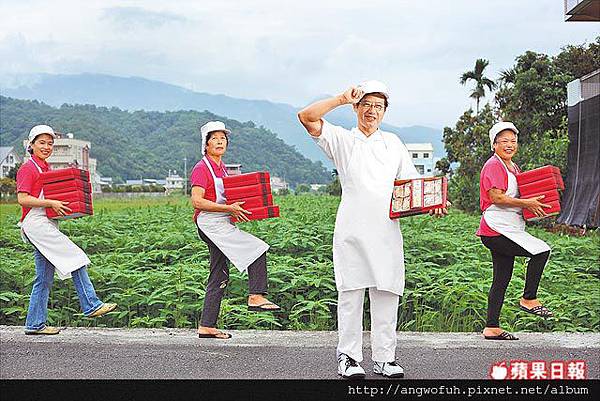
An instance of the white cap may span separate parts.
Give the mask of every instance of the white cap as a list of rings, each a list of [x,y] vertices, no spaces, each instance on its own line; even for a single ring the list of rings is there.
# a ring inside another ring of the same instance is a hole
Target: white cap
[[[489,131],[489,134],[491,149],[494,150],[493,146],[496,136],[501,132],[505,130],[509,130],[513,131],[517,136],[519,132],[515,126],[512,122],[499,122],[495,124],[494,124]]]
[[[54,131],[50,126],[46,125],[36,125],[30,130],[28,138],[28,143],[30,144],[34,141],[36,137],[42,134],[47,134],[53,137],[54,138],[56,138],[56,135]]]
[[[227,134],[231,134],[230,130],[226,128],[224,123],[220,121],[209,121],[200,128],[201,136],[201,153],[204,153],[206,138],[210,132],[218,131],[222,131]]]
[[[385,98],[389,100],[389,92],[387,86],[383,83],[379,81],[375,80],[370,80],[362,83],[358,85],[359,89],[363,90],[364,94],[374,93],[378,92],[384,94]]]

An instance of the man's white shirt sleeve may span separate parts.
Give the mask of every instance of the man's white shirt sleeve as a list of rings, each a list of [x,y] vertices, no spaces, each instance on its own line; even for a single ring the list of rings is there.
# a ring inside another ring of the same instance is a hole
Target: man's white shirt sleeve
[[[350,132],[342,127],[333,125],[322,118],[322,126],[321,135],[318,137],[313,137],[314,140],[326,155],[334,164],[339,173],[345,172],[346,167],[350,158],[354,139]]]

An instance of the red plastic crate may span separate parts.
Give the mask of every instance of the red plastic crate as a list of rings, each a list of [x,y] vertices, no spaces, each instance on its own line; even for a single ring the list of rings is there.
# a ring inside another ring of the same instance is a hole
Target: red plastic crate
[[[92,193],[92,187],[90,182],[85,181],[78,179],[71,179],[63,181],[44,184],[43,187],[44,195],[46,196],[51,194],[58,193],[74,191],[82,191],[88,193]]]
[[[544,198],[540,200],[540,202],[545,203],[552,201],[560,201],[560,195],[558,191],[559,190],[554,189],[553,190],[543,191],[538,193],[530,194],[525,196],[521,196],[522,199],[531,198],[538,196],[544,195]]]
[[[59,220],[64,220],[71,219],[93,215],[93,209],[92,205],[84,202],[72,202],[67,206],[73,211],[65,216],[60,216],[51,208],[46,208],[46,213],[47,217],[52,219]]]
[[[62,192],[52,193],[44,196],[47,199],[58,200],[68,202],[82,202],[92,204],[92,197],[91,193],[86,192],[82,191],[71,191],[69,192]]]
[[[516,175],[517,182],[519,186],[533,183],[534,182],[554,177],[557,183],[557,187],[562,190],[566,189],[565,188],[564,183],[559,167],[548,165],[542,167],[521,173]]]
[[[280,213],[279,206],[273,205],[274,206],[269,206],[249,209],[245,209],[253,213],[246,215],[249,220],[260,220],[269,218],[273,218],[280,217]],[[232,217],[231,220],[233,222],[243,222],[236,219],[237,218]]]
[[[270,176],[269,172],[256,172],[237,175],[229,176],[223,178],[223,183],[225,188],[232,188],[236,187],[254,185],[259,184],[270,183]]]
[[[544,211],[547,215],[543,217],[538,217],[531,212],[527,209],[523,209],[523,218],[527,221],[536,221],[553,216],[557,215],[561,212],[561,207],[559,201],[552,201],[548,202],[543,202],[551,206],[550,208],[544,208]]]
[[[538,193],[554,189],[560,189],[560,184],[557,179],[553,174],[552,176],[536,181],[527,184],[519,185],[518,186],[521,197],[526,196],[528,197],[532,194]]]
[[[389,218],[393,219],[427,213],[431,210],[439,208],[446,207],[447,201],[447,181],[446,177],[430,177],[408,180],[395,180],[390,206]]]
[[[73,179],[78,179],[89,182],[90,180],[89,171],[72,167],[70,168],[53,170],[46,172],[41,173],[40,181],[44,184],[63,181]]]
[[[255,208],[259,207],[272,206],[273,204],[273,199],[271,194],[263,194],[265,195],[241,199],[242,200],[227,200],[227,204],[231,204],[242,201],[244,202],[242,207],[247,210],[250,208]]]
[[[225,196],[228,201],[237,200],[244,200],[242,199],[258,196],[262,196],[266,194],[270,194],[271,190],[270,183],[263,183],[254,185],[229,188],[225,187]]]

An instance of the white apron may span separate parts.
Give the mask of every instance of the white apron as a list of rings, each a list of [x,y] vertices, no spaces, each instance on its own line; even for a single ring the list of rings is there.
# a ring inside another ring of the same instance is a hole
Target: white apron
[[[535,255],[551,250],[547,243],[531,235],[525,231],[525,221],[522,216],[522,208],[516,207],[501,206],[493,204],[483,212],[483,217],[490,228],[508,238],[522,247],[533,255]],[[496,155],[507,172],[508,178],[508,183],[506,195],[515,198],[519,198],[519,194],[517,182],[515,175],[510,171],[499,157]]]
[[[333,243],[333,260],[337,290],[344,291],[373,287],[399,295],[403,295],[405,276],[403,245],[403,239],[398,222],[389,218],[390,199],[393,189],[393,185],[402,156],[387,144],[383,136],[373,134],[367,138],[355,127],[352,133],[356,139],[345,172],[339,176],[342,183],[342,196],[336,219]]]
[[[252,235],[241,230],[230,221],[231,214],[220,212],[209,212],[201,211],[196,219],[196,224],[200,229],[223,253],[240,272],[246,271],[249,265],[269,249],[269,245]],[[226,200],[224,194],[224,187],[222,178],[217,178],[209,161],[206,156],[202,160],[208,167],[214,181],[216,196],[216,203],[225,204]]]
[[[71,272],[76,270],[91,263],[84,251],[75,244],[65,235],[58,228],[58,222],[48,218],[44,207],[33,207],[27,214],[23,221],[18,224],[21,228],[21,232],[23,240],[32,244],[55,268],[59,278],[63,280],[71,277]],[[40,173],[42,173],[40,166],[32,159],[29,160],[34,164]],[[44,199],[43,189],[38,198]]]

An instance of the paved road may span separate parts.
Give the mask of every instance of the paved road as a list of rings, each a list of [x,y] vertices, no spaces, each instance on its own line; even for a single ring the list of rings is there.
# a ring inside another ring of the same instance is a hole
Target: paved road
[[[228,340],[198,339],[192,329],[138,329],[68,328],[56,336],[24,336],[22,327],[0,326],[0,379],[20,378],[57,379],[70,378],[109,379],[234,379],[336,379],[335,347],[337,336],[334,332],[231,331],[233,338]],[[586,360],[589,378],[600,378],[600,333],[517,333],[521,340],[509,342],[485,341],[477,333],[424,333],[400,332],[397,359],[405,367],[407,379],[486,379],[491,365],[495,362],[515,360]],[[379,378],[370,372],[369,334],[365,333],[365,361],[363,365],[368,372],[368,378]]]

